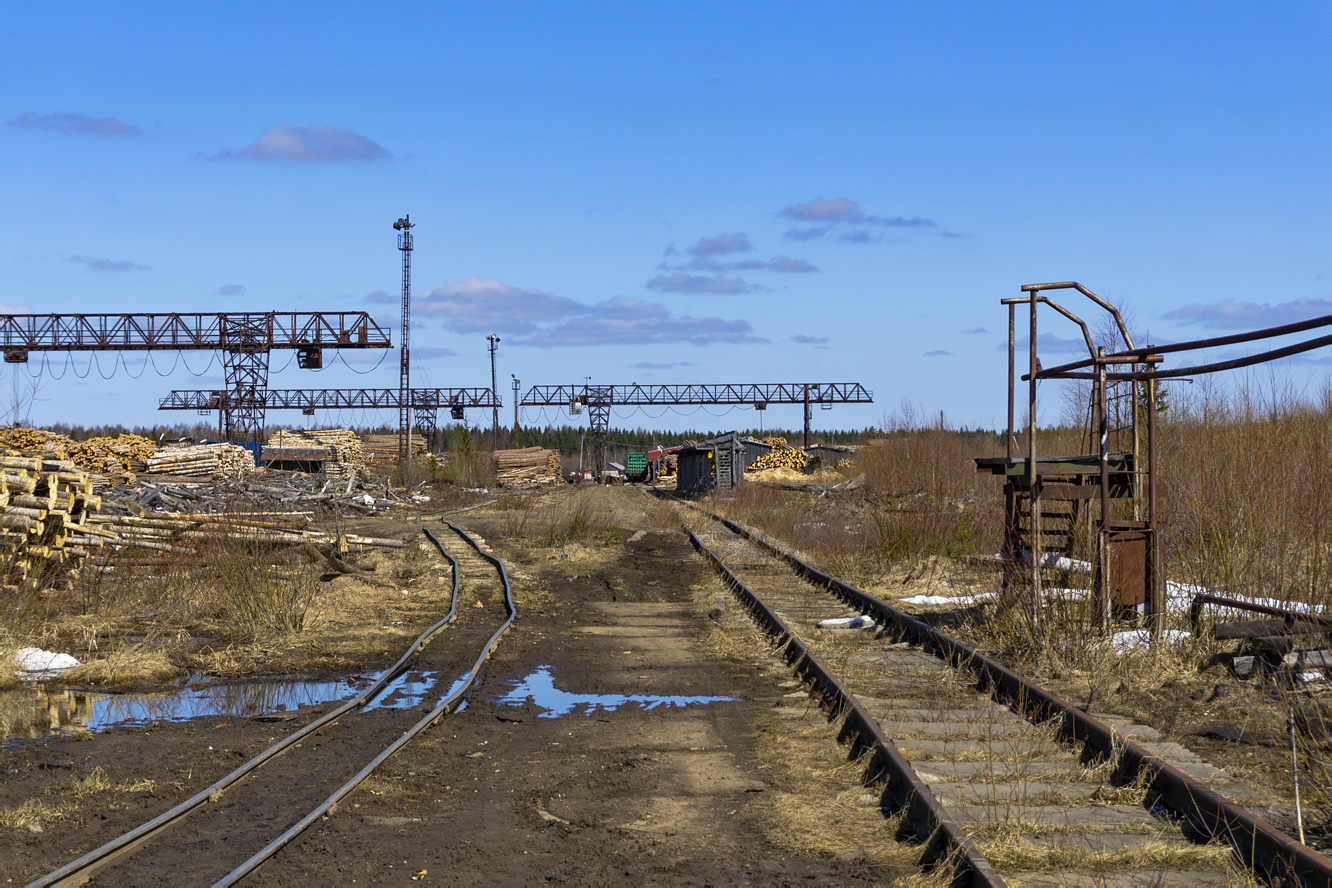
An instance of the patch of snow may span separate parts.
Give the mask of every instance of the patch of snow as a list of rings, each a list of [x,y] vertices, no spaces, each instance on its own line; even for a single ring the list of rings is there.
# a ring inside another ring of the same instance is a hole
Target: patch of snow
[[[967,605],[986,600],[990,600],[997,597],[997,593],[990,592],[953,597],[926,595],[919,595],[908,598],[901,599],[901,603],[907,604],[932,606],[951,605]]]
[[[1133,630],[1115,633],[1110,640],[1111,644],[1117,653],[1123,654],[1139,650],[1149,649],[1153,640],[1150,630]],[[1188,640],[1192,637],[1191,633],[1183,630],[1164,630],[1161,636],[1162,641],[1173,644],[1179,644]]]
[[[1306,683],[1323,680],[1324,675],[1321,671],[1300,672],[1300,680]]]
[[[874,620],[870,617],[866,615],[860,615],[852,617],[829,619],[821,621],[816,625],[821,628],[862,628],[874,625]]]
[[[80,665],[80,661],[68,654],[52,652],[33,647],[25,647],[15,652],[14,663],[21,673],[19,677],[23,680],[36,680],[53,677],[64,671]]]

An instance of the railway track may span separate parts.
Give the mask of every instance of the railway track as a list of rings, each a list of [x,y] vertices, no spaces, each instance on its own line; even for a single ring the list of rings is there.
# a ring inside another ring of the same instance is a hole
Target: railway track
[[[953,867],[956,885],[1127,885],[1332,884],[1332,860],[1303,845],[1226,796],[1243,797],[1243,787],[1225,785],[1223,776],[1177,744],[1162,742],[1151,728],[1109,715],[1089,715],[929,625],[807,565],[757,531],[691,506],[681,512],[689,537],[824,708],[845,715],[840,738],[867,763],[864,782],[883,787],[882,807],[889,813],[901,812],[924,844],[928,861]]]
[[[105,885],[233,885],[255,871],[354,792],[381,764],[427,728],[456,709],[517,615],[504,565],[466,533],[448,522],[449,534],[423,533],[452,566],[453,592],[448,613],[421,634],[397,662],[357,696],[270,747],[187,801],[33,882],[30,886]],[[414,709],[375,708],[398,691],[408,668],[436,677],[432,688]]]

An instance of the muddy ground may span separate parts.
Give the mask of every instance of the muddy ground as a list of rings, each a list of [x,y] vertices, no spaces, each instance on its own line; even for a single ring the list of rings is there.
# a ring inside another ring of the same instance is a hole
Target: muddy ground
[[[775,706],[791,702],[784,675],[745,656],[721,653],[708,637],[708,611],[719,588],[664,510],[635,488],[615,487],[545,493],[531,509],[465,512],[453,520],[481,534],[510,566],[520,620],[489,663],[465,710],[447,718],[382,768],[335,813],[249,880],[248,884],[787,884],[888,883],[911,869],[866,853],[853,836],[824,838],[816,851],[781,826],[773,807],[789,804],[796,778],[762,746],[773,736]],[[9,745],[3,751],[0,812],[32,812],[0,826],[0,878],[17,883],[47,872],[188,797],[332,705],[303,710],[286,722],[224,717]],[[577,694],[726,696],[730,702],[646,709],[633,705],[548,717],[538,706],[499,703],[519,681],[545,667],[559,689]],[[354,771],[355,759],[391,723],[420,717],[411,711],[348,718],[323,769]],[[384,638],[380,669],[396,658],[414,632],[438,615],[424,605],[444,598],[423,588],[409,615]],[[183,884],[199,878],[199,850],[183,842],[176,860],[129,880],[136,884]],[[848,792],[855,774],[837,772],[829,783],[828,798]],[[879,813],[866,810],[858,829],[888,829]],[[820,751],[832,772],[841,758],[823,740]],[[359,594],[384,596],[384,590],[369,585]]]

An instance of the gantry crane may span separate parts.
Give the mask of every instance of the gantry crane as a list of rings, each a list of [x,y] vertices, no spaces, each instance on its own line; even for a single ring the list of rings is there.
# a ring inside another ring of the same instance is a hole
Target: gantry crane
[[[224,434],[230,440],[259,441],[263,431],[265,399],[261,396],[267,385],[271,349],[296,349],[299,368],[318,369],[323,366],[322,351],[326,348],[391,348],[390,336],[367,312],[238,312],[226,313],[0,314],[0,345],[6,363],[27,363],[31,351],[97,351],[222,350],[228,394],[224,411]]]
[[[754,384],[620,385],[588,384],[533,386],[522,399],[521,406],[586,406],[589,414],[589,424],[593,437],[593,455],[596,474],[600,477],[604,468],[604,455],[612,406],[706,406],[747,405],[763,411],[770,404],[804,404],[804,446],[808,448],[812,405],[817,404],[825,410],[836,404],[873,403],[872,394],[858,383],[776,383]]]
[[[408,401],[404,406],[399,389],[293,390],[266,390],[258,393],[265,409],[300,409],[304,415],[313,415],[316,410],[387,410],[410,411],[414,418],[414,425],[429,437],[437,428],[436,412],[441,408],[448,408],[453,419],[463,419],[465,408],[496,408],[502,405],[490,388],[417,388],[410,390]],[[159,410],[196,410],[202,414],[229,410],[232,393],[226,390],[175,390],[159,401]]]

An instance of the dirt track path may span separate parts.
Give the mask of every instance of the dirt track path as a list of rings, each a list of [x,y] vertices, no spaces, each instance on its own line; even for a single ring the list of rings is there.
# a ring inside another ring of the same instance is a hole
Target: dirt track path
[[[765,677],[712,656],[697,638],[706,621],[690,590],[709,576],[682,536],[636,489],[602,488],[591,492],[615,534],[608,544],[541,546],[511,540],[512,515],[479,511],[459,516],[459,523],[485,537],[510,566],[521,619],[491,662],[469,704],[390,762],[325,823],[313,829],[246,883],[259,885],[435,884],[837,884],[878,882],[887,874],[859,863],[795,856],[779,848],[762,813],[774,775],[756,755],[755,725],[764,723],[783,694],[780,675]],[[83,743],[54,743],[26,755],[27,792],[54,766],[81,773],[100,762],[115,782],[139,773],[159,781],[157,798],[123,797],[104,819],[90,806],[80,816],[95,834],[125,829],[196,790],[291,728],[234,719],[109,733]],[[730,697],[733,701],[683,707],[627,705],[550,717],[535,705],[515,706],[497,702],[525,678],[549,676],[558,690],[578,694]],[[0,863],[6,876],[31,877],[64,862],[89,837],[73,824],[55,824],[45,835],[0,831]]]

